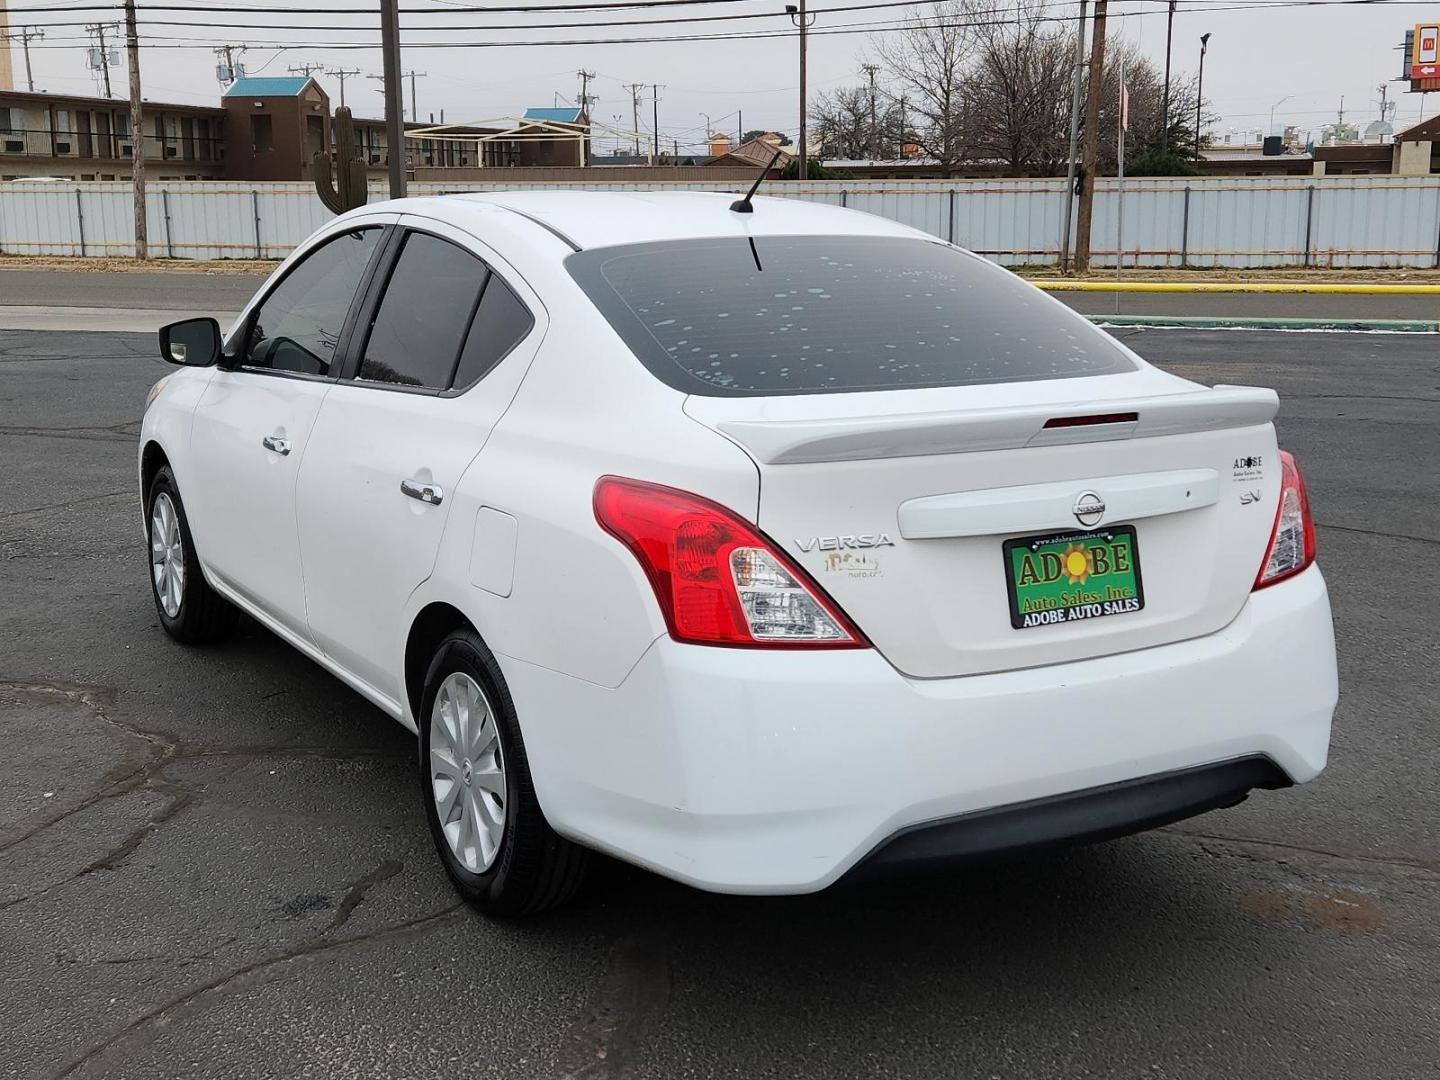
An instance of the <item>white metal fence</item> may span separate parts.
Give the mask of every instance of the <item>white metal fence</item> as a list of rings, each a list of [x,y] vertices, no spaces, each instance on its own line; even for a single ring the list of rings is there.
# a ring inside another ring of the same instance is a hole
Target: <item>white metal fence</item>
[[[1440,267],[1440,177],[1365,176],[1313,178],[1206,178],[1127,181],[1123,203],[1124,265],[1150,267],[1223,266]],[[1065,191],[1064,180],[959,180],[955,181],[840,181],[768,184],[764,193],[848,206],[906,223],[974,250],[1006,265],[1056,262]],[[282,257],[330,216],[308,183],[159,182],[149,186],[148,227],[152,255],[194,259]],[[134,251],[129,184],[114,182],[18,182],[0,185],[0,255],[128,255]],[[744,184],[613,183],[411,184],[411,195],[435,194],[443,191],[553,188],[611,190],[740,190]],[[1098,183],[1092,243],[1094,265],[1114,267],[1116,190],[1113,179]],[[372,188],[371,200],[385,197],[379,186]]]

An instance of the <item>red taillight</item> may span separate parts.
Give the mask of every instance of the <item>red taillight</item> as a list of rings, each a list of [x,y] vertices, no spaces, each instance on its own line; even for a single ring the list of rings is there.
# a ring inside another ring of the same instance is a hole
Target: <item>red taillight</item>
[[[631,550],[648,576],[673,639],[689,643],[749,647],[864,648],[869,644],[833,601],[803,571],[751,525],[719,504],[674,488],[609,476],[599,479],[593,495],[596,521]]]
[[[1254,586],[1255,590],[1271,585],[1300,573],[1314,562],[1316,551],[1315,531],[1304,482],[1293,455],[1280,451],[1282,482],[1275,520],[1264,560]]]

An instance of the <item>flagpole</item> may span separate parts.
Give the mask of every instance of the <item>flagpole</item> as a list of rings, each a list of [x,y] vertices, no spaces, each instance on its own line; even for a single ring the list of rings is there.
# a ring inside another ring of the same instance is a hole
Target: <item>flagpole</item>
[[[1115,314],[1120,314],[1120,285],[1123,260],[1123,205],[1125,166],[1125,134],[1128,123],[1128,97],[1125,81],[1125,59],[1122,54],[1119,76],[1117,135],[1117,158],[1118,166],[1117,177],[1118,181],[1116,215],[1116,263],[1115,272],[1116,288],[1114,296]]]

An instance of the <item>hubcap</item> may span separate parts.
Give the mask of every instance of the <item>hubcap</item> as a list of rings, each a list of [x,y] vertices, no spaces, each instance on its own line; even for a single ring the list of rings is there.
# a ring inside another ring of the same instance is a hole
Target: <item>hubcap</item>
[[[464,672],[454,672],[443,681],[432,708],[429,743],[430,778],[439,822],[453,855],[472,873],[482,873],[492,865],[503,837],[506,815],[506,789],[502,750],[495,721],[486,696],[477,683]]]
[[[178,615],[182,602],[186,570],[178,516],[170,496],[162,491],[155,499],[150,522],[150,544],[153,584],[156,595],[165,614],[172,619]]]

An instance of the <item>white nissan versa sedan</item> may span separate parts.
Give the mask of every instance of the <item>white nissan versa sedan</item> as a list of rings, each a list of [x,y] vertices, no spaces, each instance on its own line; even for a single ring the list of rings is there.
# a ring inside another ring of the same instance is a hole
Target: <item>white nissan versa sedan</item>
[[[719,195],[514,192],[377,203],[332,220],[278,268],[224,338],[210,318],[177,323],[160,332],[164,358],[182,366],[150,391],[138,462],[155,602],[165,630],[187,644],[219,638],[243,610],[415,732],[424,809],[443,865],[467,901],[494,914],[524,914],[565,900],[595,848],[706,890],[799,894],[889,866],[1146,829],[1315,777],[1325,765],[1338,684],[1330,612],[1301,474],[1276,443],[1272,390],[1196,384],[1160,371],[1053,299],[979,257],[878,217],[811,203]]]

